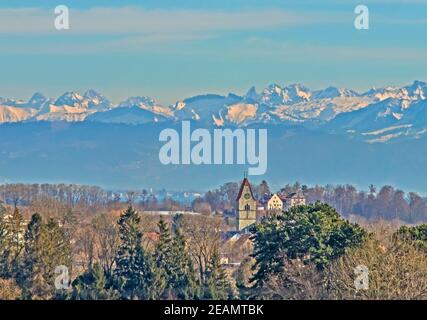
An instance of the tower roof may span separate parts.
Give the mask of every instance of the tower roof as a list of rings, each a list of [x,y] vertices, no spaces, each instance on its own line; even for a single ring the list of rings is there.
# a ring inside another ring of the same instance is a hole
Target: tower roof
[[[238,195],[236,200],[239,200],[241,198],[243,191],[244,187],[247,186],[249,188],[252,199],[256,199],[255,198],[252,191],[251,185],[248,179],[245,177],[242,182]]]

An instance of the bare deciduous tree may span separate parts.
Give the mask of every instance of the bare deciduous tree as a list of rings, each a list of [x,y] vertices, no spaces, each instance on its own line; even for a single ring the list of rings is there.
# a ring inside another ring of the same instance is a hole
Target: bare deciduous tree
[[[92,224],[95,235],[96,242],[95,249],[97,259],[104,270],[106,274],[111,275],[115,261],[115,259],[120,242],[117,224],[116,219],[112,214],[108,213],[104,213],[99,215],[93,219]]]
[[[334,299],[427,299],[427,255],[411,243],[402,241],[380,241],[376,239],[368,239],[364,246],[350,250],[347,254],[332,264],[327,271],[328,297]],[[359,266],[366,266],[368,269],[368,290],[357,289],[355,285],[355,280],[357,276],[355,268]]]
[[[0,300],[13,300],[18,299],[21,295],[21,290],[17,285],[13,279],[0,279]]]
[[[221,219],[215,217],[203,216],[185,216],[182,221],[182,225],[184,233],[189,242],[189,251],[196,262],[196,265],[199,271],[200,280],[203,281],[206,272],[206,268],[214,253],[219,251],[221,242],[220,233],[223,228],[223,223]]]

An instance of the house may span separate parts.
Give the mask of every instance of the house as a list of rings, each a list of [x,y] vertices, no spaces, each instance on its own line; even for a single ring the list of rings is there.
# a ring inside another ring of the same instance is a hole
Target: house
[[[242,261],[246,257],[253,252],[253,243],[251,237],[253,236],[249,233],[239,233],[229,238],[223,242],[222,247],[223,251],[222,260],[222,264],[231,264],[236,263]]]
[[[277,195],[279,194],[273,194],[268,201],[267,205],[267,209],[274,211],[272,210],[282,211],[283,209],[283,203],[282,199]]]
[[[242,181],[236,201],[237,203],[237,226],[236,228],[238,232],[243,232],[247,231],[249,226],[259,221],[264,217],[282,212],[287,210],[294,206],[306,204],[306,200],[301,191],[294,192],[289,194],[278,193],[272,194],[265,194],[257,199],[255,197],[250,182],[246,176]]]
[[[268,207],[268,201],[269,201],[271,196],[270,195],[266,193],[257,200],[257,211],[260,212],[266,211]]]
[[[268,216],[282,212],[283,208],[283,202],[281,198],[280,198],[278,194],[265,194],[258,200],[257,217],[257,221],[261,221],[264,217]]]
[[[289,194],[284,197],[281,197],[282,200],[284,204],[283,207],[284,210],[287,210],[295,206],[301,205],[305,205],[306,203],[306,199],[304,195],[303,195],[301,191],[297,191]]]

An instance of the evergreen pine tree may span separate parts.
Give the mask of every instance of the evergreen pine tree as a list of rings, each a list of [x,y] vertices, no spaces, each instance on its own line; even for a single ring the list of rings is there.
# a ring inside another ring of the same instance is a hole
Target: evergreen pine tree
[[[139,292],[141,299],[156,300],[160,299],[164,297],[165,289],[167,285],[166,278],[164,274],[164,270],[158,268],[155,259],[152,254],[148,254],[141,250],[141,254],[139,255],[138,262],[139,269],[142,276],[141,279],[140,290]]]
[[[165,291],[163,294],[163,298],[174,299],[191,299],[197,295],[197,286],[195,273],[191,258],[188,253],[185,242],[185,240],[179,228],[175,230],[175,236],[173,237],[165,221],[161,219],[158,224],[159,230],[159,239],[156,245],[154,256],[155,257],[156,265],[159,275],[163,275],[165,279]]]
[[[123,213],[118,221],[120,238],[121,242],[116,259],[116,268],[114,272],[116,280],[116,287],[121,292],[122,298],[129,299],[136,299],[138,287],[140,286],[140,275],[138,271],[139,256],[141,253],[141,242],[142,234],[139,228],[140,218],[137,212],[130,206],[129,206],[127,210]]]
[[[137,212],[130,206],[127,210],[122,214],[118,222],[119,226],[119,231],[121,242],[116,259],[116,269],[114,270],[115,284],[116,289],[120,292],[121,297],[125,299],[157,299],[162,293],[165,287],[165,283],[161,274],[156,268],[156,264],[153,258],[150,254],[146,253],[142,246],[142,234],[139,227],[140,222],[140,218]]]
[[[253,256],[256,261],[253,269],[257,271],[250,281],[258,288],[262,288],[275,275],[286,276],[285,263],[297,260],[302,261],[306,264],[312,263],[320,270],[324,268],[331,262],[343,255],[348,248],[355,247],[363,243],[367,236],[367,232],[357,224],[353,224],[343,219],[336,210],[327,204],[317,202],[309,205],[293,207],[283,214],[266,218],[262,222],[251,227],[254,234],[252,238],[255,246]]]
[[[193,261],[187,249],[185,239],[179,227],[179,224],[175,225],[175,234],[173,237],[166,222],[161,219],[158,224],[159,232],[159,238],[155,248],[154,256],[159,276],[163,275],[166,283],[164,292],[161,298],[174,299],[191,299],[203,297],[203,287],[198,283],[196,273],[194,269]],[[222,287],[223,285],[226,297],[230,293],[227,277],[219,264],[219,259],[214,263],[210,273],[214,293],[213,296],[218,296],[215,290],[221,290],[217,286]],[[210,292],[208,295],[211,296]]]
[[[0,277],[7,278],[15,277],[19,266],[21,256],[21,252],[23,248],[23,236],[25,229],[25,225],[23,217],[18,208],[16,208],[11,216],[6,216],[6,212],[2,210],[0,214]]]
[[[17,207],[15,207],[14,211],[11,217],[9,217],[7,223],[6,222],[7,227],[8,239],[8,247],[10,254],[11,259],[10,259],[9,263],[12,269],[13,270],[17,270],[18,265],[21,252],[24,246],[24,242],[22,240],[25,229],[25,224],[23,216]]]
[[[161,218],[158,224],[159,232],[159,238],[157,242],[155,247],[154,258],[157,270],[164,278],[165,283],[165,287],[164,298],[168,298],[172,294],[171,290],[173,289],[171,280],[174,276],[174,270],[176,267],[172,265],[173,261],[173,244],[170,232],[166,222]]]
[[[41,263],[40,254],[42,249],[41,246],[41,234],[43,226],[41,216],[35,212],[32,216],[24,236],[24,255],[17,279],[19,284],[22,289],[22,295],[24,299],[29,299],[33,296],[34,280],[37,276],[36,275],[42,272],[43,266],[39,264]]]
[[[7,232],[5,218],[5,211],[0,202],[0,278],[5,277],[7,273],[8,267],[8,251],[6,246],[7,242],[6,243],[7,237]]]
[[[228,277],[220,263],[220,259],[218,254],[216,251],[212,256],[207,267],[205,278],[204,289],[204,298],[207,299],[219,300],[232,298],[233,294],[230,282]]]
[[[180,230],[181,229],[176,229],[173,241],[172,254],[172,271],[169,280],[170,285],[174,290],[176,298],[181,299],[192,299],[196,297],[200,294],[198,291],[199,287],[197,283],[196,276],[192,259],[187,250],[185,239]]]
[[[2,201],[0,201],[0,216],[4,216],[6,212],[6,208],[4,206]]]
[[[41,229],[39,245],[35,248],[36,252],[35,256],[37,261],[33,262],[39,267],[34,268],[33,279],[33,298],[48,298],[63,297],[65,293],[63,289],[58,290],[55,287],[55,280],[58,275],[55,273],[57,267],[64,266],[68,269],[68,273],[71,274],[72,270],[72,265],[71,248],[69,240],[66,235],[64,229],[55,220],[51,219],[43,225]]]
[[[60,219],[61,220],[61,224],[63,227],[64,232],[65,236],[68,241],[71,241],[78,227],[78,220],[74,212],[70,209],[68,209],[65,213]]]
[[[55,280],[56,276],[55,271],[58,266],[67,266],[69,274],[71,271],[71,253],[70,244],[64,233],[64,230],[52,219],[46,224],[43,223],[40,215],[36,213],[32,215],[23,239],[23,256],[16,273],[16,278],[18,283],[22,289],[22,297],[25,299],[48,299],[52,298],[56,295]]]
[[[73,300],[112,300],[118,298],[117,292],[112,289],[108,287],[108,280],[103,269],[99,264],[95,264],[92,268],[81,275],[74,280],[72,284],[73,289],[70,298]]]
[[[172,221],[172,229],[173,233],[176,233],[177,230],[182,228],[183,221],[184,219],[184,215],[182,213],[178,213],[174,215]]]
[[[158,241],[156,245],[156,263],[161,267],[168,264],[172,260],[173,251],[172,249],[173,245],[171,236],[170,231],[168,227],[166,222],[161,218],[158,224],[159,232],[159,237]]]
[[[69,268],[69,272],[71,273],[72,262],[71,255],[71,248],[69,240],[67,238],[65,230],[54,220],[51,218],[43,228],[41,233],[42,249],[42,260],[45,267],[46,277],[49,283],[53,285],[55,276],[55,269],[57,266],[64,265]]]

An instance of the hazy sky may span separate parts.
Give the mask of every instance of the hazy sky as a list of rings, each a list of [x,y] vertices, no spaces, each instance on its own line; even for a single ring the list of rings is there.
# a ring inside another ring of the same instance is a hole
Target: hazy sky
[[[27,98],[36,90],[53,97],[70,90],[83,91],[92,87],[116,102],[129,95],[149,95],[166,104],[199,93],[243,93],[254,84],[259,90],[271,83],[285,84],[301,83],[315,89],[331,85],[365,90],[372,86],[407,84],[416,79],[427,80],[427,0],[379,0],[373,1],[331,0],[313,1],[293,0],[238,0],[192,1],[188,0],[118,1],[18,1],[1,0],[0,8],[0,96]],[[59,31],[54,28],[54,7],[65,3],[70,9],[70,31]],[[366,4],[370,10],[370,30],[362,31],[354,29],[354,8],[359,4]]]

